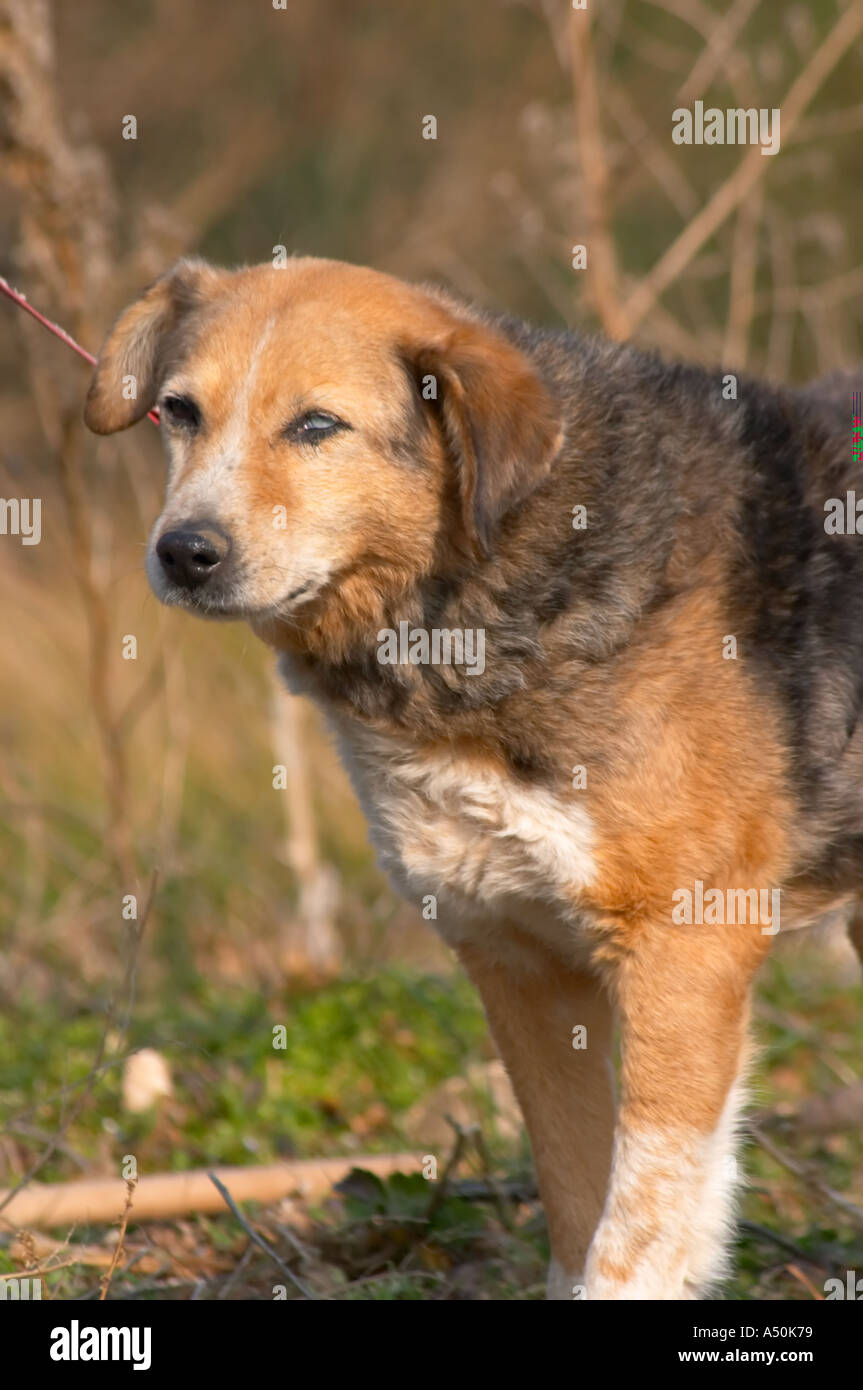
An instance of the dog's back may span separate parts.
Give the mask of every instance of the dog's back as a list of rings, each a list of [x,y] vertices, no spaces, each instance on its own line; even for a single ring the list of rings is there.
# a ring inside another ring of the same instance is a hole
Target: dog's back
[[[652,354],[567,333],[538,332],[504,319],[502,326],[533,357],[566,407],[573,447],[560,473],[545,485],[555,503],[537,502],[547,516],[565,506],[564,496],[585,503],[590,518],[575,547],[567,537],[533,569],[541,611],[576,609],[582,645],[586,640],[585,605],[597,612],[597,653],[616,620],[631,634],[639,618],[700,584],[721,587],[728,634],[736,639],[736,658],[770,697],[793,772],[791,792],[798,809],[795,858],[808,893],[821,879],[825,897],[863,890],[863,726],[858,724],[863,697],[863,545],[852,514],[858,497],[863,535],[863,449],[852,431],[852,407],[859,409],[863,373],[840,372],[801,388],[782,388],[742,375],[665,362]]]

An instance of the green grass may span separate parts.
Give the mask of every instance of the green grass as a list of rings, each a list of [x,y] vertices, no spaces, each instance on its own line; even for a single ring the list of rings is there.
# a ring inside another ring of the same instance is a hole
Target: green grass
[[[64,1139],[84,1163],[100,1162],[113,1150],[118,1173],[122,1154],[135,1152],[142,1171],[273,1160],[291,1154],[306,1156],[338,1151],[340,1137],[353,1140],[353,1126],[361,1131],[367,1148],[386,1148],[398,1139],[398,1115],[481,1051],[486,1029],[475,995],[463,977],[419,977],[391,969],[369,979],[347,979],[308,994],[267,1001],[254,994],[205,987],[156,1009],[154,1002],[141,1006],[129,1030],[126,1051],[146,1046],[159,1050],[171,1069],[176,1094],[160,1109],[142,1117],[126,1117],[121,1110],[121,1062],[109,1048],[102,1073]],[[0,1020],[0,1106],[14,1127],[16,1114],[24,1112],[42,1131],[53,1132],[90,1073],[106,1023],[100,1015],[65,1014],[31,1004]],[[68,1179],[81,1173],[69,1156],[57,1155],[42,1173],[45,1180]],[[372,1110],[372,1124],[367,1131],[360,1122]]]
[[[91,1071],[106,1024],[102,1015],[24,1001],[0,1022],[0,1106],[8,1124],[4,1182],[14,1181],[62,1127],[63,1145],[39,1175],[47,1181],[119,1172],[122,1156],[133,1153],[141,1173],[395,1148],[404,1144],[404,1112],[443,1081],[490,1054],[478,999],[464,977],[385,969],[368,978],[345,979],[313,991],[269,997],[202,984],[188,993],[143,999],[135,1009],[126,1044],[111,1032],[104,1070],[69,1121],[70,1111]],[[339,1205],[327,1204],[315,1217],[304,1262],[319,1293],[349,1300],[540,1298],[546,1249],[542,1213],[536,1203],[513,1205],[505,1221],[493,1203],[463,1199],[456,1190],[432,1208],[432,1185],[420,1177],[381,1181],[368,1175],[353,1178]],[[831,1274],[863,1268],[863,1233],[818,1192],[751,1141],[743,1151],[749,1186],[743,1199],[734,1273],[725,1297],[807,1299]],[[754,1079],[755,1106],[775,1113],[854,1078],[863,1042],[863,991],[819,979],[815,957],[770,964],[761,981],[756,1031],[762,1047]],[[859,1133],[812,1136],[782,1129],[781,1122],[770,1126],[771,1141],[822,1183],[860,1202],[863,1142]],[[148,1114],[128,1117],[121,1108],[120,1080],[123,1050],[156,1047],[171,1067],[175,1094]],[[227,1215],[174,1224],[231,1267],[248,1241],[234,1217]],[[150,1280],[133,1272],[115,1279],[114,1297],[187,1297],[184,1281]],[[254,1255],[228,1297],[270,1297],[279,1272]],[[91,1290],[98,1275],[77,1268],[49,1276],[55,1297]],[[498,1176],[525,1173],[525,1155],[491,1144]],[[266,1211],[254,1218],[284,1255],[284,1239]],[[274,1030],[283,1026],[285,1047],[274,1048]],[[0,1271],[17,1267],[5,1253]],[[463,1172],[480,1173],[475,1158]]]

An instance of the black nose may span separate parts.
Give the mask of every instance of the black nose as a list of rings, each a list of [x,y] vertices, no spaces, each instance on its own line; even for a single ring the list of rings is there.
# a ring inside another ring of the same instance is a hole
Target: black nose
[[[172,582],[185,589],[196,589],[208,582],[227,557],[230,547],[230,540],[221,533],[209,528],[199,530],[179,529],[170,531],[162,535],[156,546],[156,552],[165,574]]]

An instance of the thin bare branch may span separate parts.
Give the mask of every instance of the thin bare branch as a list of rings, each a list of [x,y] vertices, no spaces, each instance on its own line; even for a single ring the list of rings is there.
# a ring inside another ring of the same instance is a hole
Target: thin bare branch
[[[691,71],[678,90],[678,100],[685,104],[707,89],[722,72],[738,38],[761,0],[735,0],[727,14],[720,19],[711,32],[706,46],[696,61]]]
[[[729,304],[722,358],[723,363],[731,366],[744,367],[748,358],[749,340],[755,305],[755,284],[758,256],[758,236],[763,206],[762,187],[758,185],[752,198],[746,201],[738,211],[733,242],[730,273]]]
[[[109,1267],[100,1281],[100,1301],[106,1301],[113,1276],[123,1250],[124,1242],[136,1184],[135,1180],[129,1179],[127,1183],[127,1196],[120,1222],[120,1227],[117,1242],[114,1249]]]
[[[769,159],[762,156],[760,144],[751,147],[734,172],[721,186],[701,211],[680,234],[633,293],[624,307],[632,329],[638,326],[653,305],[677,278],[704,244],[723,224],[765,175]],[[863,31],[863,0],[854,0],[835,25],[792,86],[781,105],[783,133],[786,139],[828,75]]]
[[[585,243],[588,248],[587,292],[589,300],[607,334],[614,338],[626,338],[630,326],[620,298],[616,254],[608,216],[608,168],[601,125],[598,86],[592,46],[591,19],[590,13],[572,10],[570,24],[570,34],[577,134],[577,155],[584,187],[586,219]]]

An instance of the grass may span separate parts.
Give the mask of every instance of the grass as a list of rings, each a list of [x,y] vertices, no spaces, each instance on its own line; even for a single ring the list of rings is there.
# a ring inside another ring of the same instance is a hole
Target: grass
[[[463,977],[390,968],[302,993],[258,994],[200,984],[191,993],[141,1001],[129,1030],[129,1047],[156,1047],[171,1067],[175,1094],[144,1115],[128,1116],[121,1107],[120,1065],[109,1065],[63,1137],[63,1146],[39,1176],[49,1181],[118,1171],[123,1154],[136,1155],[139,1173],[417,1146],[422,1137],[404,1132],[409,1109],[445,1080],[490,1056],[479,1001]],[[250,1211],[255,1225],[321,1296],[360,1300],[540,1298],[547,1250],[541,1208],[533,1198],[495,1205],[490,1192],[461,1194],[463,1178],[486,1179],[485,1165],[470,1153],[442,1199],[422,1176],[381,1181],[369,1174],[354,1176],[339,1198],[297,1218],[303,1256],[298,1257],[278,1211]],[[755,1078],[755,1105],[775,1117],[770,1136],[796,1162],[810,1166],[819,1181],[860,1202],[863,1143],[859,1132],[818,1137],[781,1129],[782,1110],[848,1079],[863,1042],[863,990],[837,989],[812,956],[771,963],[762,980],[757,1020],[762,1051]],[[863,1267],[863,1233],[818,1192],[750,1141],[744,1153],[749,1184],[743,1200],[734,1276],[724,1296],[751,1299],[807,1299],[822,1290],[825,1278]],[[0,1022],[0,1104],[9,1120],[4,1147],[4,1182],[14,1182],[61,1126],[71,1089],[88,1075],[104,1026],[104,1017],[70,1008],[48,1009],[30,1000]],[[297,1295],[231,1214],[130,1228],[125,1244],[127,1257],[161,1253],[165,1267],[157,1277],[120,1268],[112,1283],[112,1297],[186,1297],[197,1284],[199,1297],[276,1297]],[[84,1263],[47,1275],[51,1297],[92,1296],[99,1276]],[[527,1152],[489,1135],[493,1175],[502,1180],[529,1173]],[[104,1240],[104,1230],[74,1231],[73,1246]],[[284,1025],[284,1047],[274,1047],[274,1031]],[[0,1271],[17,1267],[6,1249]],[[438,1177],[448,1156],[440,1152]]]
[[[98,1087],[67,1134],[65,1142],[78,1161],[59,1153],[42,1173],[45,1181],[77,1177],[83,1164],[103,1164],[108,1145],[118,1155],[135,1152],[142,1172],[325,1154],[343,1147],[389,1148],[399,1140],[397,1117],[419,1098],[482,1052],[485,1024],[470,986],[460,976],[420,978],[392,969],[370,979],[344,980],[307,995],[290,995],[268,1001],[253,993],[201,987],[192,995],[141,1008],[129,1031],[128,1050],[155,1047],[171,1068],[175,1094],[164,1108],[141,1119],[122,1115],[120,1063],[109,1055]],[[60,1125],[67,1096],[88,1077],[104,1028],[103,1016],[49,1011],[26,1005],[0,1023],[0,1105],[7,1116],[22,1112],[38,1116],[38,1127],[47,1133]]]

